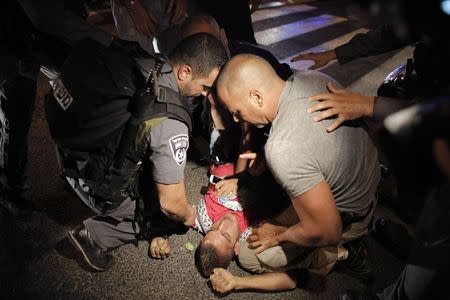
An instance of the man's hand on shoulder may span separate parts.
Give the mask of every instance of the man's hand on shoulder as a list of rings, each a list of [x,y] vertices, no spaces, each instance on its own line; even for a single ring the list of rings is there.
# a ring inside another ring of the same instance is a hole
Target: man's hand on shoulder
[[[313,119],[315,123],[331,117],[336,116],[335,120],[327,129],[328,133],[342,125],[345,121],[354,120],[363,117],[372,117],[374,108],[374,97],[370,96],[366,96],[343,89],[340,89],[330,82],[328,82],[327,87],[330,93],[324,93],[312,96],[308,99],[311,101],[319,101],[319,102],[310,107],[307,111],[309,113],[317,112]]]
[[[278,245],[280,242],[278,236],[284,232],[288,229],[288,227],[268,222],[266,222],[261,225],[253,229],[252,234],[247,239],[248,244],[249,242],[249,247],[253,249],[258,253],[260,253],[266,249]]]

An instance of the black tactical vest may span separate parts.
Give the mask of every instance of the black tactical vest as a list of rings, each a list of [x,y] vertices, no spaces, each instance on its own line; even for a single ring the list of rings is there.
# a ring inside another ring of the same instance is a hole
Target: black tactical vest
[[[73,51],[64,63],[59,76],[53,83],[54,92],[46,97],[46,113],[51,135],[61,154],[64,175],[73,178],[84,178],[93,197],[98,200],[98,208],[104,212],[118,206],[127,197],[135,198],[137,177],[141,159],[133,146],[125,148],[124,162],[119,169],[111,168],[120,145],[126,137],[135,140],[135,132],[130,133],[125,129],[132,127],[138,127],[139,123],[155,118],[165,117],[178,120],[186,124],[191,132],[192,122],[190,113],[183,98],[176,92],[164,86],[152,86],[159,91],[156,96],[148,91],[143,77],[134,59],[120,50],[106,47],[92,40],[83,40]],[[150,97],[144,107],[137,105],[139,97]],[[139,118],[134,117],[136,110],[139,110]]]

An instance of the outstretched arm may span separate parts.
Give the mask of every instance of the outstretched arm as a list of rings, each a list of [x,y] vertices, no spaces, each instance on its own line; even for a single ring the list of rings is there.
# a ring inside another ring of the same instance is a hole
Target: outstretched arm
[[[358,58],[366,57],[383,53],[405,46],[415,41],[410,38],[408,39],[401,39],[396,35],[394,27],[392,24],[385,24],[365,33],[360,33],[356,35],[347,43],[336,48],[335,50],[337,59],[340,64],[344,64]]]
[[[299,54],[291,59],[292,62],[303,60],[311,60],[315,63],[307,69],[313,70],[321,67],[326,65],[333,60],[336,59],[336,54],[334,50],[327,50],[329,51],[317,52],[311,52],[300,54]]]
[[[211,283],[214,290],[221,293],[226,293],[233,290],[241,290],[250,289],[268,291],[277,291],[290,290],[296,288],[297,282],[295,278],[284,272],[279,272],[269,273],[247,276],[234,276],[227,270],[220,268],[216,268],[210,278]]]
[[[297,55],[290,61],[309,60],[314,61],[314,64],[308,69],[315,69],[324,66],[334,59],[337,59],[340,64],[344,64],[356,59],[381,54],[405,46],[414,42],[412,39],[403,40],[397,37],[391,24],[386,24],[365,33],[356,34],[350,41],[334,49],[321,52],[311,52]]]

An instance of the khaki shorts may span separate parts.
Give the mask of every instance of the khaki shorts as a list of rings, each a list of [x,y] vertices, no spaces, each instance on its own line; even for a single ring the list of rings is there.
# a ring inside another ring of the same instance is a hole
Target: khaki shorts
[[[334,246],[330,246],[311,249],[296,245],[292,243],[287,243],[269,248],[258,254],[248,247],[248,243],[244,241],[240,243],[239,261],[241,266],[246,270],[250,272],[257,273],[284,271],[301,268],[324,275],[329,273],[337,261],[346,259],[348,255],[348,251],[342,246],[343,243],[360,238],[368,234],[368,227],[373,217],[374,208],[362,221],[350,224],[343,233],[341,244]],[[298,218],[292,206],[276,219],[280,224],[288,226],[298,223]]]

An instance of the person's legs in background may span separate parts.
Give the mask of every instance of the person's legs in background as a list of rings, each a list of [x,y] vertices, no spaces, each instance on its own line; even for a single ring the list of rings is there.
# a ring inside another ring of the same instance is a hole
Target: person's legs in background
[[[203,0],[200,1],[201,9],[206,13],[208,13],[216,19],[220,27],[224,28],[229,39],[245,41],[257,45],[254,35],[249,5],[247,0],[235,0],[225,1]]]
[[[5,83],[4,92],[6,100],[2,101],[3,110],[9,125],[9,135],[8,142],[5,146],[5,163],[2,171],[3,181],[2,191],[5,197],[11,205],[13,210],[22,209],[31,206],[31,198],[28,188],[25,183],[26,179],[25,175],[25,171],[28,159],[28,134],[32,119],[35,97],[35,81],[18,75]]]

